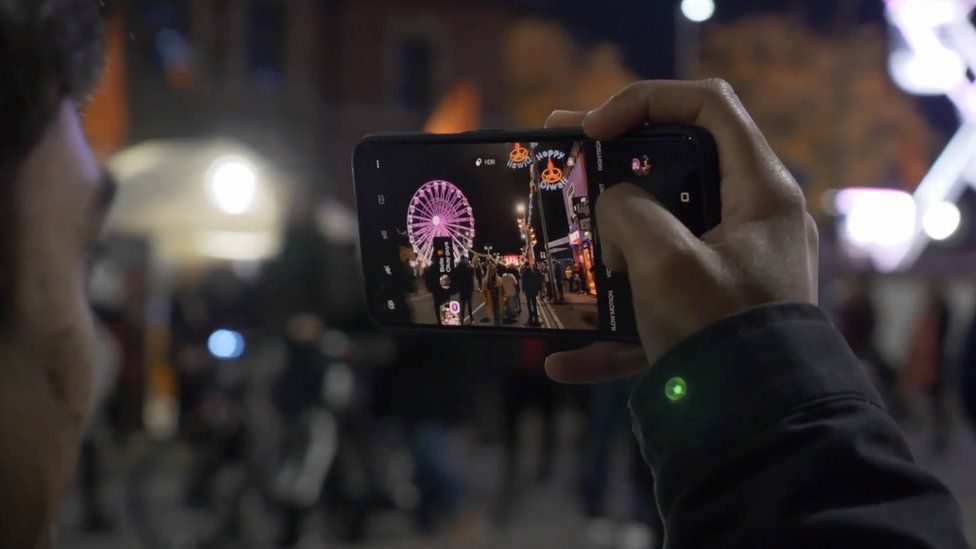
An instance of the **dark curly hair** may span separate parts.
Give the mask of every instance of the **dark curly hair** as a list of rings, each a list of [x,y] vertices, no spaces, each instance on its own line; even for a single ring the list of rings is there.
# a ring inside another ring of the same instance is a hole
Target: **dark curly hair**
[[[12,286],[10,278],[14,237],[13,228],[14,180],[22,162],[51,122],[61,102],[66,98],[81,100],[90,91],[100,72],[103,58],[103,22],[97,0],[0,0],[0,119],[4,124],[0,134],[0,321]]]

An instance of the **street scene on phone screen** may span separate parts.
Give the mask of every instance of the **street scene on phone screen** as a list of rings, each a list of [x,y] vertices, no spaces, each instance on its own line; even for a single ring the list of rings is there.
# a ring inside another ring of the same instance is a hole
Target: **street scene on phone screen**
[[[562,329],[597,329],[598,322],[591,209],[582,143],[563,142],[458,145],[444,150],[442,159],[430,161],[429,175],[419,173],[417,181],[396,183],[414,190],[410,196],[400,196],[404,224],[397,228],[399,269],[403,284],[402,306],[408,307],[411,323],[427,325]],[[449,173],[451,177],[433,178],[433,173]]]

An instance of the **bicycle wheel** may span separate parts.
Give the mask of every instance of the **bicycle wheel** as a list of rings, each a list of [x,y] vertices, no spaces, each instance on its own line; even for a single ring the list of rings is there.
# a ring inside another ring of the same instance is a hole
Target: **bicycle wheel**
[[[231,543],[250,546],[269,546],[277,532],[276,516],[266,499],[249,480],[248,467],[240,460],[233,460],[218,451],[207,451],[179,440],[149,443],[130,473],[127,489],[127,510],[140,540],[151,549],[199,549],[225,546]]]

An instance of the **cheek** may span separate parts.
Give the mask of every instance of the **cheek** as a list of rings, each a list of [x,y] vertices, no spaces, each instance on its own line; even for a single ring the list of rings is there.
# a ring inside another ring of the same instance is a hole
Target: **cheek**
[[[21,330],[23,341],[29,346],[27,351],[35,355],[45,373],[52,400],[63,413],[68,424],[80,431],[88,411],[90,395],[93,329],[86,293],[84,269],[80,249],[73,237],[65,238],[64,233],[35,226],[35,231],[22,239],[30,253],[23,254],[17,292],[18,326]]]
[[[44,357],[44,368],[51,393],[52,399],[63,407],[64,414],[70,425],[75,426],[79,429],[83,426],[90,408],[92,381],[93,332],[90,317],[84,314],[80,314],[52,333],[54,338],[47,347]]]

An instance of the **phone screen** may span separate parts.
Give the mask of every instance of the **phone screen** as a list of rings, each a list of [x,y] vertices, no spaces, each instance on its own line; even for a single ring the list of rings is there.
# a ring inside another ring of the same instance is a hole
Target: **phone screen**
[[[580,134],[563,131],[505,135],[417,136],[366,138],[356,151],[355,171],[364,267],[372,315],[384,325],[433,329],[585,333],[610,339],[635,339],[636,333],[629,280],[601,265],[594,204],[605,189],[622,181],[633,182],[650,191],[663,205],[699,235],[709,228],[714,195],[706,187],[701,144],[689,133],[650,132],[604,142],[585,139]]]

